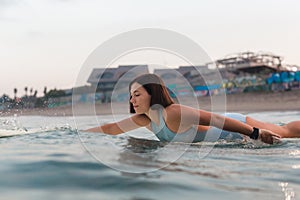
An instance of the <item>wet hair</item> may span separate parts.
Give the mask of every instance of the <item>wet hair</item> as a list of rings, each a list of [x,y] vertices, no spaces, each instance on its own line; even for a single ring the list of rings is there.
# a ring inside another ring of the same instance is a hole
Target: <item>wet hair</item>
[[[167,89],[167,88],[161,78],[154,74],[144,74],[135,78],[129,85],[129,93],[133,83],[137,83],[143,86],[143,87],[151,97],[150,104],[151,109],[155,109],[155,107],[159,105],[165,108],[166,107],[174,103]],[[131,102],[129,102],[130,106],[130,113],[135,113],[135,111]]]

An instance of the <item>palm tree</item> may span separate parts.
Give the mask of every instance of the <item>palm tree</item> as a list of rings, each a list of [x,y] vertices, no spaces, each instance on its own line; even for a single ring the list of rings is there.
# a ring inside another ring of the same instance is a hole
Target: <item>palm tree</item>
[[[47,93],[47,87],[45,85],[44,90],[43,92],[44,94],[45,97]]]
[[[16,97],[17,93],[17,88],[14,88],[14,99],[18,98]]]
[[[38,92],[39,91],[35,90],[34,95],[34,97],[36,97]]]
[[[33,88],[30,88],[30,96],[32,96],[33,90]]]
[[[24,88],[25,92],[25,96],[27,97],[28,87],[27,86]]]

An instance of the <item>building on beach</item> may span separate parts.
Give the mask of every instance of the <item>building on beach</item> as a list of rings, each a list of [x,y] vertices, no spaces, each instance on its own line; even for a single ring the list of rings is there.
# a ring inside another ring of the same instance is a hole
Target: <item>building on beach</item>
[[[187,96],[185,95],[194,96],[199,96],[208,95],[208,92],[217,89],[221,88],[222,83],[222,79],[221,75],[217,69],[211,69],[206,65],[200,65],[198,66],[179,66],[179,68],[167,69],[154,69],[154,73],[161,77],[169,89],[177,96]]]
[[[224,82],[227,82],[225,87],[229,90],[234,89],[238,89],[244,92],[249,90],[250,91],[257,90],[255,91],[282,90],[288,90],[299,84],[298,78],[296,78],[300,71],[300,67],[296,65],[290,65],[283,63],[283,57],[276,55],[271,53],[261,52],[256,53],[247,51],[248,52],[243,52],[229,55],[222,59],[219,59],[214,62],[219,70],[227,74],[223,74]],[[228,77],[228,72],[231,73]]]
[[[290,65],[286,65],[282,63],[283,59],[283,57],[270,53],[265,53],[261,52],[257,53],[251,52],[247,51],[249,52],[243,52],[235,54],[232,54],[222,59],[219,59],[215,61],[216,66],[220,69],[224,68],[228,71],[238,74],[244,73],[253,74],[269,75],[270,73],[286,71],[291,71],[292,69]]]
[[[148,66],[146,65],[121,65],[117,68],[95,68],[90,75],[87,82],[91,84],[92,87],[97,87],[96,91],[99,95],[102,102],[110,102],[114,95],[122,93],[122,94],[115,98],[126,99],[128,96],[128,84],[136,77],[142,74],[149,73]]]
[[[201,65],[197,66],[181,66],[177,68],[169,68],[167,67],[162,69],[158,68],[152,72],[156,74],[162,78],[170,92],[173,97],[190,95],[195,96],[199,96],[208,95],[209,90],[213,90],[221,88],[222,84],[222,78],[218,70],[212,69],[205,65]],[[102,102],[119,101],[128,100],[128,86],[130,82],[137,76],[145,73],[149,73],[148,65],[121,65],[117,68],[101,68],[93,69],[88,81],[92,86],[97,87],[96,91],[103,96]]]
[[[269,77],[278,77],[271,74],[295,71],[300,71],[298,66],[287,65],[283,64],[283,57],[269,53],[256,53],[248,51],[230,55],[211,63],[195,66],[180,66],[177,68],[172,68],[166,67],[161,69],[159,68],[154,69],[153,73],[161,77],[166,84],[170,92],[174,96],[188,95],[201,96],[215,94],[224,92],[228,93],[243,92],[245,88],[261,86],[263,90],[268,90]],[[87,81],[92,87],[96,88],[96,95],[102,102],[119,101],[128,100],[128,83],[140,74],[149,73],[149,66],[145,64],[143,65],[121,65],[116,68],[94,68]]]
[[[113,90],[117,82],[120,81],[125,84],[128,83],[134,78],[141,74],[148,73],[149,73],[148,66],[146,65],[121,65],[117,68],[94,68],[87,81],[89,83],[94,86],[97,86],[100,90],[104,92]]]

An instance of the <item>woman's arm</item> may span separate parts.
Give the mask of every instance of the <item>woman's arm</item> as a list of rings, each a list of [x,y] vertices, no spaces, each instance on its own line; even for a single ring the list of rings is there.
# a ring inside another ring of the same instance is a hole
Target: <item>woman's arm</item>
[[[106,124],[101,126],[92,128],[85,130],[87,132],[92,132],[103,133],[113,135],[115,135],[130,131],[138,128],[146,126],[150,123],[150,119],[145,115],[139,115],[137,114],[129,118],[122,120],[118,122]]]
[[[207,111],[199,110],[199,124],[213,126],[227,131],[236,132],[240,133],[244,135],[249,136],[251,135],[253,131],[253,127],[247,124],[231,118],[221,115],[214,113],[209,112]]]
[[[204,123],[205,125],[209,124],[218,128],[229,131],[233,132],[237,132],[242,134],[248,136],[253,139],[259,139],[264,142],[269,144],[273,144],[275,142],[279,142],[279,140],[280,136],[269,130],[263,129],[258,129],[247,124],[234,119],[230,118],[217,114],[205,111],[200,110],[199,113],[199,124]]]
[[[182,118],[188,120],[186,121],[191,122],[195,125],[201,125],[212,126],[225,130],[233,132],[237,132],[250,137],[253,137],[253,133],[255,135],[256,130],[251,126],[247,124],[234,119],[210,112],[202,110],[200,110],[184,106],[181,110],[182,114],[183,114]],[[257,136],[264,142],[267,143],[271,144],[277,139],[281,137],[271,131],[264,129],[260,129]]]

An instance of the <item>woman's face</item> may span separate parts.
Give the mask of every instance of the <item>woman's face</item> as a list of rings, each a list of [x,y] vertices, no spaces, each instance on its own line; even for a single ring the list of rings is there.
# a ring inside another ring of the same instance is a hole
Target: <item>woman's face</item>
[[[135,82],[131,85],[130,92],[130,103],[132,103],[134,109],[137,114],[143,114],[148,112],[150,108],[151,95],[148,94],[148,93],[142,85],[136,82]]]

